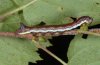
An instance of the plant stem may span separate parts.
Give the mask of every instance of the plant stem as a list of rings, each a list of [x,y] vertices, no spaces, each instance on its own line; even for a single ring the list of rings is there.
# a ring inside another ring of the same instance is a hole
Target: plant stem
[[[79,30],[78,32],[80,33],[93,35],[98,36],[100,36],[100,34],[98,33],[91,32],[89,31],[85,31]]]
[[[40,42],[38,42],[33,39],[32,40],[35,44],[36,47],[42,49],[44,51],[57,60],[58,60],[61,64],[66,65],[68,64],[66,63],[54,54],[47,49],[41,45],[38,43]]]
[[[0,16],[0,20],[2,20],[6,17],[10,15],[12,15],[12,14],[24,9],[25,8],[37,1],[38,0],[32,0],[31,2],[27,3],[27,4],[17,8],[9,12],[5,13],[1,15]]]

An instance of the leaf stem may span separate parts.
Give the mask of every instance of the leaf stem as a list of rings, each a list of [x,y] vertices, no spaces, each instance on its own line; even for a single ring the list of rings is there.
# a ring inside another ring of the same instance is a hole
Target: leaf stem
[[[58,60],[61,64],[66,65],[68,64],[66,63],[54,54],[47,49],[43,47],[43,46],[38,43],[40,42],[38,42],[33,39],[31,40],[34,42],[36,47],[42,49],[44,51],[57,60]]]
[[[85,31],[79,30],[78,32],[80,33],[93,35],[98,36],[100,36],[100,34],[98,33],[91,32],[89,31]]]
[[[0,20],[2,20],[6,17],[10,15],[12,15],[12,14],[24,9],[25,8],[37,1],[38,0],[32,0],[31,2],[27,3],[27,4],[17,8],[11,11],[5,13],[1,15],[0,16]]]

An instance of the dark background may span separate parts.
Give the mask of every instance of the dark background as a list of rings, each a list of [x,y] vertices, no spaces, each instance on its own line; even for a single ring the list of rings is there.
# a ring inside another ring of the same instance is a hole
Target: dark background
[[[75,36],[68,35],[66,36],[62,36],[52,37],[54,38],[49,40],[52,44],[54,46],[48,47],[48,51],[49,50],[63,60],[63,61],[68,62],[67,53],[68,47],[70,42],[74,37]],[[30,62],[29,61],[29,65],[53,65],[57,64],[58,65],[63,65],[60,63],[55,59],[49,55],[44,51],[40,49],[39,49],[38,53],[40,54],[40,58],[41,57],[45,60],[39,61],[37,61],[37,64]]]

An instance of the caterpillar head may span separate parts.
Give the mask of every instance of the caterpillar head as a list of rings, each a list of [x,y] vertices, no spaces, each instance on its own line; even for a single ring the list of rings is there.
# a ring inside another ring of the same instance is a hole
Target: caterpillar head
[[[93,22],[93,18],[92,18],[88,16],[83,16],[79,18],[78,21],[83,21],[83,22],[88,24],[92,22]]]

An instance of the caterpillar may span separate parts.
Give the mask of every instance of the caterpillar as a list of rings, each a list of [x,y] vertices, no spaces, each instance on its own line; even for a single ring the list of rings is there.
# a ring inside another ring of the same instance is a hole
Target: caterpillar
[[[85,23],[89,24],[90,23],[94,20],[90,17],[88,16],[83,16],[79,18],[75,21],[74,22],[62,25],[51,25],[37,26],[32,26],[34,27],[25,26],[23,23],[21,26],[18,33],[19,34],[24,35],[22,34],[27,34],[31,33],[35,36],[39,36],[43,35],[44,37],[44,35],[48,36],[49,35],[53,35],[57,36],[62,35],[67,31],[74,29],[80,26]]]

